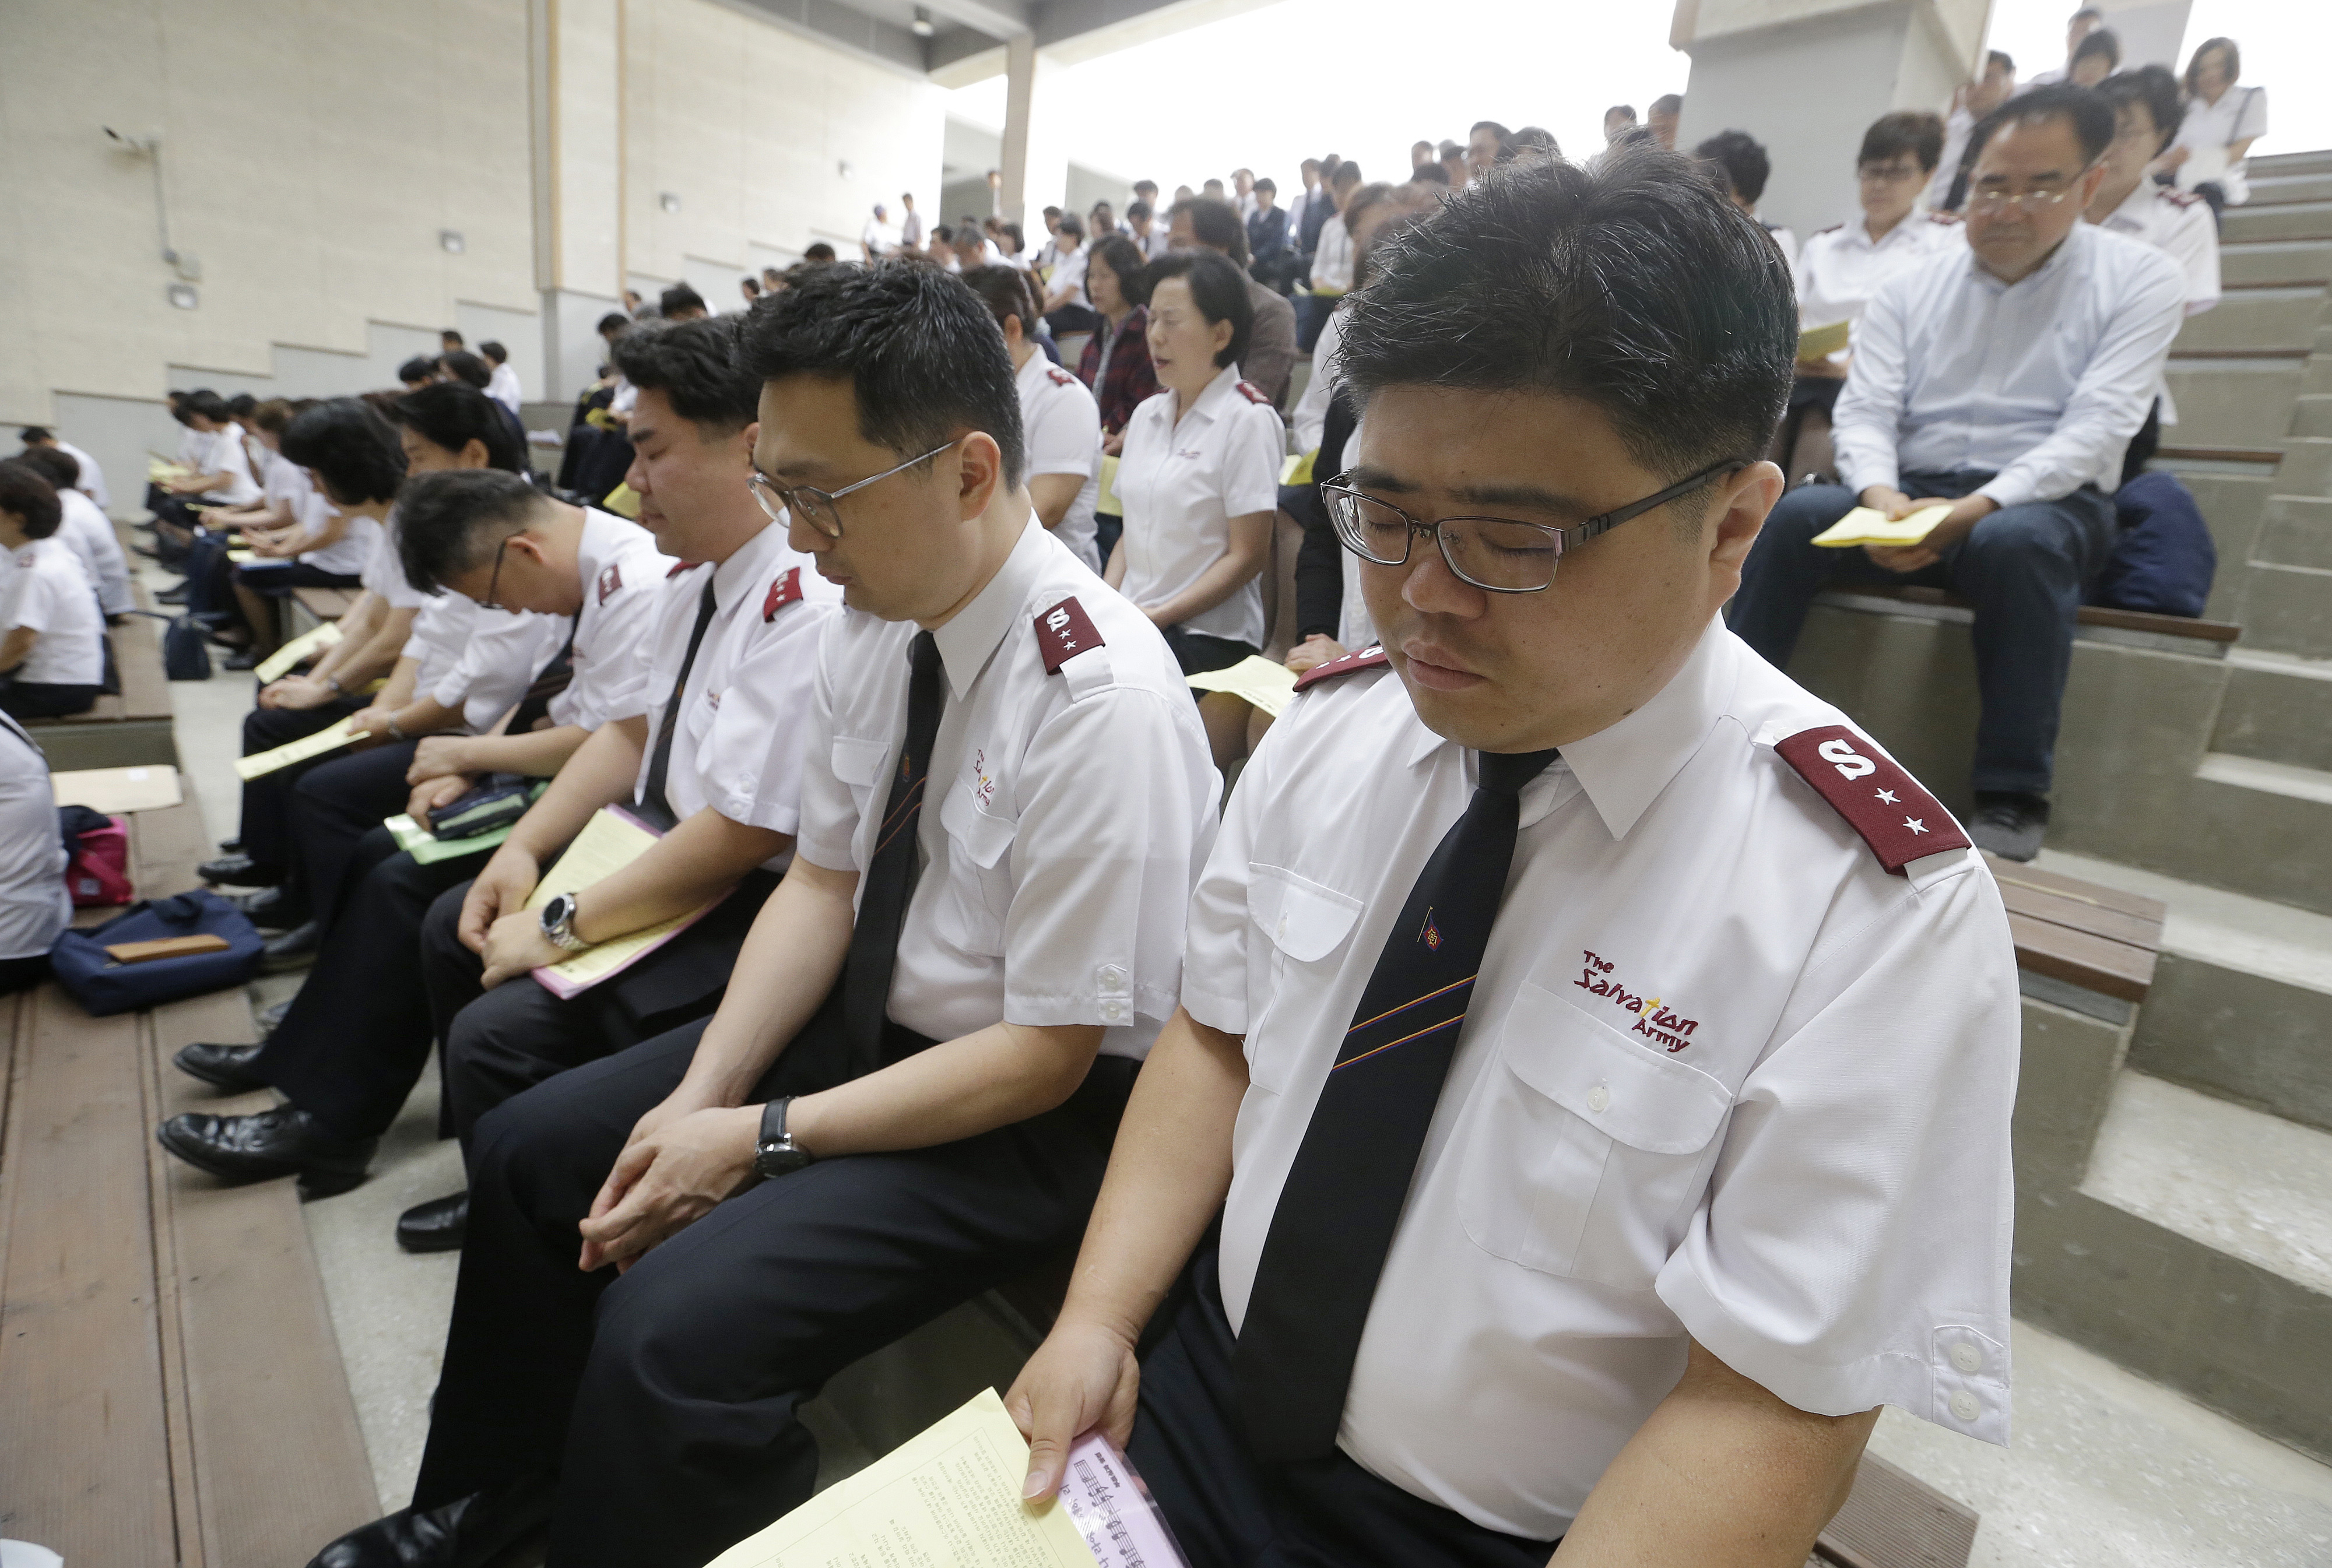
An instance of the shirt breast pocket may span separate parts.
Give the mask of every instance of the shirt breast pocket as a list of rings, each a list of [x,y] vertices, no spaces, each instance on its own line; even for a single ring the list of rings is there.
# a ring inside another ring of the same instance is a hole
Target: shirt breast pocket
[[[948,789],[939,817],[948,845],[947,887],[933,912],[941,936],[970,955],[1001,958],[1005,952],[1005,929],[1013,894],[1008,855],[1017,835],[1017,821],[989,813],[975,804],[968,786],[960,784]]]
[[[885,759],[890,748],[884,741],[836,736],[831,745],[830,768],[836,779],[849,789],[862,834],[865,831],[870,817],[879,815],[884,805],[875,793],[884,778]],[[862,838],[871,860],[872,842]]]
[[[1458,1192],[1459,1217],[1469,1238],[1486,1251],[1536,1271],[1634,1290],[1648,1289],[1680,1238],[1731,1104],[1731,1094],[1718,1080],[1669,1056],[1657,1055],[1553,993],[1525,982],[1503,1026],[1478,1114],[1464,1131]]]
[[[1363,902],[1279,866],[1250,862],[1247,893],[1249,918],[1269,945],[1263,1004],[1254,1014],[1246,1039],[1251,1082],[1276,1093],[1285,1088],[1289,1066],[1308,1040],[1307,1028],[1341,972],[1343,950],[1364,907]]]

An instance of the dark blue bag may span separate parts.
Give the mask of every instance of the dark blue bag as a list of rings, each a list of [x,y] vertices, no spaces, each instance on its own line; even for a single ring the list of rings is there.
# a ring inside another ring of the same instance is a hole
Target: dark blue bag
[[[129,613],[166,622],[160,641],[166,676],[169,681],[207,681],[212,670],[205,627],[189,614],[174,617],[151,610],[134,610]]]
[[[2090,604],[2187,617],[2202,617],[2216,570],[2215,545],[2193,494],[2173,473],[2154,469],[2132,478],[2113,497],[2121,531],[2107,565],[2089,597]]]
[[[264,944],[249,918],[215,892],[199,890],[140,904],[95,928],[62,932],[50,952],[51,971],[63,989],[92,1016],[108,1016],[233,987],[246,982],[255,974]],[[108,945],[198,934],[215,934],[229,942],[227,950],[126,965],[116,962],[103,951]]]

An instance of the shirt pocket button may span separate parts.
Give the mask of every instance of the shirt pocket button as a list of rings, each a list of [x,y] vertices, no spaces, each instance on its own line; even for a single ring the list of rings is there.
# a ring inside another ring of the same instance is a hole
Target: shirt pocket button
[[[1600,1114],[1609,1109],[1611,1101],[1611,1095],[1607,1085],[1599,1083],[1591,1090],[1586,1097],[1587,1107],[1593,1113]]]

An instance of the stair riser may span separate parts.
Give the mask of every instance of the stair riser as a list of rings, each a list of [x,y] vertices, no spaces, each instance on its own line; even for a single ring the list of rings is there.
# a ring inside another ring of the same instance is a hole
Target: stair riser
[[[2179,445],[2253,446],[2270,444],[2292,429],[2293,404],[2301,394],[2306,368],[2304,361],[2263,359],[2226,362],[2172,359],[2167,369],[2167,381],[2177,405],[2179,422],[2173,429],[2173,439]]]
[[[2250,182],[2250,198],[2244,210],[2253,210],[2296,202],[2332,201],[2332,173],[2279,175],[2252,178]]]
[[[2213,751],[2332,772],[2332,681],[2237,665],[2229,669],[2227,685],[2210,747]]]
[[[2254,556],[2272,481],[2239,474],[2180,470],[2172,464],[2172,469],[2193,493],[2205,521],[2218,556],[2219,567],[2205,610],[2207,618],[2241,624],[2240,603],[2245,578],[2236,566]]]
[[[2127,1064],[2141,1071],[2261,1108],[2286,1119],[2332,1131],[2332,996],[2167,951],[2160,957],[2154,984],[2137,1018]]]
[[[2324,438],[2332,436],[2332,396],[2315,395],[2300,397],[2292,411],[2289,433],[2295,436]],[[2181,441],[2189,439],[2182,428],[2180,435]],[[2289,487],[2279,485],[2279,490]]]
[[[2281,443],[2284,454],[2270,481],[2274,493],[2312,497],[2332,497],[2332,439],[2318,437],[2291,437]]]
[[[2332,578],[2313,571],[2250,567],[2241,598],[2242,646],[2314,659],[2332,659]]]
[[[2332,149],[2312,149],[2295,152],[2260,155],[2248,159],[2249,173],[2253,179],[2304,175],[2332,174]]]
[[[2222,239],[2237,243],[2263,240],[2332,238],[2332,203],[2308,203],[2252,208],[2249,207],[2228,209],[2222,229]]]
[[[2269,502],[2252,556],[2253,559],[2275,564],[2332,569],[2332,498],[2310,498],[2278,494]]]
[[[2223,294],[2219,304],[2208,311],[2188,318],[2174,342],[2174,352],[2206,349],[2264,349],[2309,346],[2325,316],[2327,299],[2323,289],[2293,292],[2239,290]]]
[[[2289,284],[2320,283],[2332,279],[2332,241],[2319,242],[2270,242],[2249,246],[2230,244],[2222,246],[2221,262],[2222,284]]]

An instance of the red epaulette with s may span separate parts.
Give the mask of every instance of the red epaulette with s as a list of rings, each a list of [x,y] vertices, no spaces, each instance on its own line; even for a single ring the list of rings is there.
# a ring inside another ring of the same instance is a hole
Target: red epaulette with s
[[[677,577],[685,572],[692,570],[703,564],[702,561],[675,561],[667,573],[667,580]]]
[[[1803,731],[1780,741],[1775,751],[1847,821],[1871,848],[1888,873],[1899,875],[1909,862],[1950,850],[1968,848],[1970,841],[1948,812],[1907,772],[1846,726],[1830,725]]]
[[[773,580],[765,597],[762,612],[765,624],[773,621],[779,612],[787,606],[802,599],[799,567],[789,569]]]
[[[1314,666],[1296,679],[1295,690],[1300,693],[1315,684],[1366,669],[1386,665],[1390,661],[1381,645],[1372,646]]]
[[[1074,595],[1033,617],[1038,647],[1047,674],[1057,674],[1066,663],[1081,654],[1104,645],[1104,641]]]
[[[1812,232],[1816,234],[1825,234],[1836,232],[1840,232],[1845,227],[1844,223],[1830,225]]]
[[[1076,383],[1076,377],[1060,366],[1056,365],[1048,368],[1047,376],[1055,385],[1068,386]]]
[[[1251,403],[1266,406],[1272,406],[1272,399],[1252,384],[1243,379],[1237,383],[1238,389]]]
[[[2157,191],[2161,198],[2182,209],[2190,207],[2203,202],[2204,198],[2192,192],[2183,191],[2168,186],[2157,186]]]

